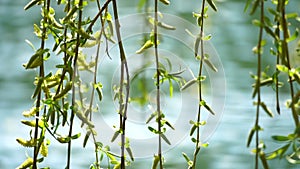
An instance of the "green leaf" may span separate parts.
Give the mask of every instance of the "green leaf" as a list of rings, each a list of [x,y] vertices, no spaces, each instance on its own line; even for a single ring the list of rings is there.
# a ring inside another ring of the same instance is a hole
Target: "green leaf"
[[[248,136],[247,143],[247,147],[249,147],[255,132],[256,132],[255,128],[252,128]]]
[[[36,107],[32,107],[29,111],[25,111],[21,114],[25,117],[32,117],[36,115],[36,113],[38,110]]]
[[[208,55],[209,54],[205,54],[204,61],[208,67],[210,67],[214,72],[218,72],[217,68],[213,65],[213,63],[209,60]]]
[[[276,141],[285,142],[286,141],[290,141],[289,137],[285,136],[274,135],[273,137],[272,135],[272,139],[274,139]]]
[[[252,8],[250,12],[250,15],[254,14],[256,10],[259,5],[260,0],[255,0],[253,4]]]
[[[292,164],[296,164],[294,165],[299,164],[300,164],[300,160],[296,160],[294,159],[290,156],[286,156],[287,161]]]
[[[90,127],[93,128],[94,126],[94,125],[85,115],[82,111],[80,111],[76,110],[75,113],[76,111],[76,115],[82,122],[82,123],[86,124]]]
[[[209,143],[203,143],[202,142],[201,147],[207,148],[209,145]]]
[[[291,144],[287,144],[283,146],[270,153],[271,154],[267,155],[266,159],[269,160],[273,159],[279,156],[281,157],[279,158],[282,158],[284,154],[288,149],[290,145]]]
[[[290,13],[286,14],[286,18],[288,19],[293,18],[297,18],[298,17],[298,13],[296,12],[292,13]]]
[[[149,118],[147,119],[146,124],[148,124],[156,115],[157,117],[157,112],[155,110],[155,112],[151,114]]]
[[[195,79],[192,79],[186,83],[185,82],[185,86],[184,84],[180,89],[182,91],[191,86],[195,83],[198,82],[197,78],[193,78]]]
[[[47,157],[48,155],[48,147],[46,143],[45,144],[45,140],[41,145],[41,147],[40,152],[43,157]]]
[[[182,154],[186,161],[189,167],[192,167],[193,165],[193,161],[191,160],[190,159],[186,154],[187,153],[182,152]]]
[[[288,43],[296,39],[297,39],[297,38],[299,34],[299,30],[297,29],[296,29],[294,34],[286,40],[287,42]]]
[[[260,105],[263,109],[270,117],[274,117],[273,113],[271,111],[266,105],[264,102],[261,102]]]
[[[170,3],[170,1],[168,0],[161,0],[159,1],[165,4],[165,5],[169,5]]]
[[[92,132],[89,130],[88,130],[85,136],[83,143],[83,147],[85,147],[89,138],[89,137]]]
[[[32,96],[32,98],[34,98],[38,95],[41,90],[42,86],[44,80],[40,78],[39,78],[37,83],[36,86],[35,90]]]
[[[64,89],[59,92],[61,93],[59,93],[53,97],[53,100],[56,100],[61,98],[65,96],[72,88],[72,82],[68,81],[70,82],[67,82]]]
[[[207,0],[207,1],[211,8],[215,11],[217,11],[217,8],[213,1],[214,0]]]
[[[276,65],[276,68],[280,71],[285,73],[289,73],[289,71],[288,67],[287,67],[284,65]]]
[[[41,0],[33,0],[29,2],[24,8],[24,10],[26,10],[37,4],[41,2]]]
[[[277,35],[268,27],[266,25],[264,28],[266,32],[267,33],[273,37],[274,39],[278,39]]]
[[[69,143],[70,142],[70,138],[68,137],[59,137],[55,138],[61,143],[64,144],[65,143]]]
[[[173,130],[175,130],[174,126],[171,125],[169,121],[165,121],[165,124],[168,126]]]
[[[21,164],[21,165],[16,168],[17,169],[25,169],[30,168],[33,164],[33,158],[29,157]]]
[[[159,132],[157,130],[150,126],[148,126],[148,128],[151,132],[155,134],[159,134]]]
[[[212,38],[212,35],[210,34],[208,35],[207,35],[201,38],[203,39],[201,40],[208,41]]]
[[[74,5],[72,9],[70,10],[69,11],[65,17],[63,18],[62,23],[67,23],[75,13],[78,9],[75,5]]]
[[[116,138],[117,138],[120,133],[120,131],[118,130],[116,131],[115,132],[111,140],[111,142],[114,142]]]
[[[76,139],[80,137],[81,135],[81,133],[79,133],[70,137],[72,138],[70,139]]]
[[[35,52],[36,50],[36,49],[32,43],[33,42],[30,42],[27,38],[25,41]]]
[[[253,25],[260,27],[262,26],[262,24],[260,20],[254,19],[252,22]]]
[[[154,155],[153,164],[152,165],[152,169],[157,169],[158,164],[160,160],[160,157],[156,155]]]
[[[33,69],[41,65],[42,65],[43,61],[43,54],[49,50],[44,50],[40,49],[38,50],[37,50],[35,54],[31,56],[31,57],[28,62],[29,63],[22,65],[26,68],[24,69]]]
[[[200,104],[199,102],[200,106],[204,106],[208,112],[209,111],[212,115],[215,115],[214,111],[208,106],[204,100],[202,100],[201,102],[200,100]]]
[[[170,25],[163,22],[158,22],[157,25],[158,26],[165,29],[170,30],[176,30],[176,27]]]
[[[34,147],[36,144],[36,140],[33,138],[29,140],[26,140],[21,138],[17,138],[16,141],[21,145],[25,147]]]
[[[169,145],[171,145],[171,143],[166,136],[162,133],[161,135],[160,133],[161,138]]]
[[[246,4],[244,8],[244,12],[246,12],[251,2],[251,0],[247,0]]]
[[[103,87],[101,83],[100,82],[96,84],[94,84],[94,88],[95,88],[99,98],[99,101],[102,101],[103,96],[102,87]]]
[[[147,40],[144,44],[140,49],[136,51],[136,54],[141,54],[143,52],[145,52],[143,51],[153,46],[154,44],[151,40]]]
[[[134,157],[132,151],[130,147],[126,147],[126,150],[130,157],[132,161],[134,161]]]

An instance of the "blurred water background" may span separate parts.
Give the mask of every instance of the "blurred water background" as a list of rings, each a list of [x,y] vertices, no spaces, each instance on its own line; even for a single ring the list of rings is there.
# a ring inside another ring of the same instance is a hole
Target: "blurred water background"
[[[252,19],[248,14],[243,12],[245,2],[237,0],[218,0],[217,4],[219,11],[215,13],[211,12],[208,22],[209,33],[213,35],[212,43],[218,52],[224,68],[226,83],[226,98],[223,116],[217,129],[209,141],[210,146],[202,150],[199,157],[199,168],[204,169],[252,169],[254,164],[254,156],[250,152],[250,148],[246,148],[246,141],[248,133],[254,122],[255,107],[252,106],[251,89],[252,80],[249,75],[250,71],[255,73],[256,59],[251,50],[256,43],[258,29],[250,24]],[[40,10],[36,8],[25,12],[23,8],[27,1],[0,0],[0,54],[1,58],[0,69],[0,163],[0,169],[9,169],[17,167],[26,157],[26,153],[31,154],[30,150],[22,147],[15,141],[17,137],[28,138],[28,129],[21,124],[22,112],[34,105],[30,97],[34,89],[33,81],[36,71],[25,71],[22,66],[32,54],[32,50],[25,42],[25,38],[31,41],[36,45],[40,44],[38,39],[34,37],[32,24],[40,21]],[[268,147],[266,151],[270,151],[279,146],[270,139],[269,135],[286,134],[294,127],[289,111],[284,111],[281,116],[277,115],[272,119],[263,115],[261,123],[265,129],[262,133],[262,137],[267,143]],[[181,155],[183,151],[191,154],[193,150],[192,144],[187,139],[166,153],[166,168],[182,169],[186,167],[185,161]],[[163,11],[194,22],[191,11],[199,11],[200,4],[195,1],[187,1],[173,0],[171,6],[163,7]],[[72,168],[77,169],[87,168],[94,160],[92,145],[82,149],[82,139],[74,141]],[[65,167],[66,151],[66,146],[52,142],[50,147],[49,156],[43,165],[50,164],[51,168],[60,169]],[[118,5],[123,7],[119,10],[123,14],[135,14],[138,0],[125,0]],[[290,165],[284,160],[275,159],[269,162],[272,169],[295,169],[300,167]],[[274,111],[275,105],[275,96],[273,91],[267,90],[262,97]],[[137,159],[130,168],[150,168],[151,159]],[[300,6],[300,1],[290,1],[289,11],[299,12]],[[272,62],[272,57],[268,57],[265,63]],[[282,106],[287,95],[283,92]]]

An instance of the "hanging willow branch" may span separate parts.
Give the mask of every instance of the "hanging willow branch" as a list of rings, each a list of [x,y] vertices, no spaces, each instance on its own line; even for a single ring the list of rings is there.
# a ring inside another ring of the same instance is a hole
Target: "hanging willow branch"
[[[120,81],[120,85],[119,110],[120,122],[121,142],[121,169],[125,169],[125,148],[126,134],[125,136],[126,128],[127,110],[129,99],[130,80],[128,66],[126,58],[122,40],[120,30],[120,24],[118,14],[118,9],[116,0],[113,0],[113,7],[115,22],[116,33],[118,42],[119,51],[120,55],[121,67]],[[126,89],[125,100],[123,100],[123,87],[124,85]]]

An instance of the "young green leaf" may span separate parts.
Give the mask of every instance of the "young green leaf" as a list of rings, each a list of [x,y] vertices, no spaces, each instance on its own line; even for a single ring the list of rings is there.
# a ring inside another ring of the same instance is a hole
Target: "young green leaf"
[[[102,85],[100,82],[96,84],[94,84],[94,88],[95,88],[97,93],[99,97],[99,101],[102,101],[103,95],[102,89]]]
[[[132,161],[134,161],[134,157],[132,151],[130,147],[126,147],[126,150],[130,157]]]
[[[202,100],[201,102],[200,100],[200,104],[199,102],[200,106],[204,106],[208,112],[209,111],[212,115],[215,115],[214,111],[208,106],[204,100]]]
[[[61,98],[65,96],[72,88],[72,82],[68,81],[70,82],[66,82],[68,83],[66,84],[64,89],[59,93],[53,97],[53,100],[56,100]]]
[[[34,147],[36,144],[36,140],[32,138],[33,139],[27,140],[21,138],[17,138],[16,141],[20,144],[25,147]]]
[[[182,152],[182,154],[186,161],[189,167],[192,167],[193,165],[193,161],[191,160],[190,159],[187,155],[186,153]]]
[[[156,116],[157,116],[158,113],[155,111],[155,112],[151,114],[149,118],[146,120],[146,124],[147,124]]]
[[[41,144],[40,152],[43,157],[47,157],[48,155],[48,146],[45,141]]]
[[[136,51],[136,54],[140,54],[145,50],[153,46],[154,44],[151,40],[147,40],[144,44],[140,49]]]
[[[198,82],[197,78],[193,78],[195,79],[192,79],[189,81],[179,89],[182,91],[191,86],[195,83]]]
[[[43,50],[39,49],[40,50],[37,50],[35,54],[31,56],[31,57],[28,62],[29,63],[22,65],[26,68],[24,69],[33,69],[41,65],[43,61],[43,57],[42,57],[44,53],[45,52],[47,51]]]
[[[90,136],[92,132],[89,130],[88,130],[85,136],[83,143],[83,147],[85,147],[89,138],[89,136]]]
[[[162,133],[161,135],[160,133],[161,138],[168,144],[171,145],[171,143],[166,136]]]
[[[26,169],[31,167],[33,163],[33,158],[29,157],[21,164],[21,165],[16,168],[17,169]]]
[[[214,72],[218,72],[217,68],[213,65],[213,63],[209,60],[207,56],[205,58],[204,56],[204,61],[208,67],[210,67]]]
[[[157,25],[158,26],[165,29],[170,30],[176,30],[176,27],[169,25],[163,22],[158,22]]]
[[[152,169],[157,169],[158,164],[160,160],[159,156],[155,155],[154,154],[153,164],[152,165]]]
[[[170,3],[170,1],[168,0],[161,0],[159,1],[165,4],[165,5],[169,5]]]
[[[207,1],[211,8],[215,11],[217,11],[217,8],[213,1],[214,0],[207,0]]]
[[[118,130],[116,131],[115,132],[111,140],[111,142],[114,142],[116,138],[117,138],[120,133],[120,131]]]
[[[274,135],[273,137],[272,135],[272,138],[273,140],[283,142],[290,141],[289,137],[285,136]]]
[[[253,128],[252,128],[248,136],[247,143],[247,147],[249,147],[253,137],[256,130]]]
[[[261,102],[260,105],[263,109],[270,117],[274,117],[273,113],[271,111],[266,105],[264,102]]]
[[[41,2],[43,0],[31,0],[24,8],[24,10],[26,10],[37,4]]]

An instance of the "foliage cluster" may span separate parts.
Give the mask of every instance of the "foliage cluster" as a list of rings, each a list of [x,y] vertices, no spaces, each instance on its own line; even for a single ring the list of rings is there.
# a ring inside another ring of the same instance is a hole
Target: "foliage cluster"
[[[40,39],[40,45],[37,49],[31,42],[27,41],[35,52],[24,66],[27,69],[38,69],[38,74],[34,80],[35,88],[32,96],[35,105],[30,110],[23,113],[24,117],[30,119],[20,121],[25,125],[30,127],[29,139],[18,138],[17,142],[22,145],[33,149],[33,155],[28,157],[17,169],[28,168],[37,169],[39,164],[48,156],[48,150],[50,143],[49,136],[61,144],[66,144],[67,150],[66,169],[71,168],[72,145],[73,140],[81,137],[81,133],[77,133],[74,129],[74,121],[79,119],[87,131],[84,136],[83,148],[89,139],[93,141],[95,152],[95,162],[90,165],[90,169],[99,169],[103,167],[118,169],[124,169],[134,161],[134,153],[131,149],[129,140],[126,136],[126,123],[128,111],[128,106],[133,100],[130,95],[130,87],[131,83],[129,75],[130,66],[127,62],[126,54],[122,39],[120,28],[117,0],[107,0],[103,3],[99,0],[32,0],[24,7],[25,11],[36,6],[42,9],[40,24],[34,24],[34,34]],[[257,56],[257,74],[252,76],[254,80],[253,89],[253,98],[257,99],[254,103],[257,109],[255,123],[249,135],[247,147],[255,137],[255,169],[261,159],[264,169],[268,168],[268,160],[278,157],[285,157],[291,163],[296,164],[300,163],[299,155],[300,151],[299,137],[300,133],[299,119],[300,105],[300,67],[293,65],[290,59],[290,52],[289,43],[297,39],[298,35],[298,29],[292,30],[293,36],[289,32],[290,20],[300,20],[297,13],[286,14],[287,0],[272,0],[267,9],[265,4],[270,2],[263,0],[247,0],[245,11],[252,3],[251,14],[259,12],[259,19],[253,20],[253,24],[259,27],[258,41],[257,46],[252,49]],[[194,56],[199,65],[198,75],[193,79],[187,82],[180,76],[184,69],[174,73],[168,71],[161,61],[159,52],[160,36],[158,27],[172,31],[176,28],[160,21],[159,5],[170,5],[170,0],[153,0],[152,6],[149,0],[140,0],[138,5],[139,9],[150,15],[145,25],[151,27],[152,31],[149,35],[145,35],[144,43],[136,53],[145,54],[150,47],[154,52],[155,64],[154,85],[156,89],[156,109],[145,123],[155,120],[157,127],[148,126],[149,131],[156,135],[158,139],[158,150],[153,159],[152,169],[164,168],[164,159],[162,151],[162,141],[171,144],[164,132],[169,128],[175,130],[161,109],[161,85],[165,82],[169,83],[170,98],[172,97],[173,89],[173,82],[180,83],[182,91],[194,84],[198,86],[198,108],[196,119],[190,119],[191,128],[190,136],[195,148],[193,153],[182,153],[189,169],[195,169],[201,148],[207,147],[209,143],[202,143],[200,135],[200,128],[207,123],[201,119],[203,110],[214,115],[213,107],[209,106],[203,96],[203,83],[205,79],[203,72],[203,65],[205,64],[214,71],[218,71],[209,59],[209,55],[205,53],[204,41],[210,41],[211,35],[205,35],[205,21],[208,16],[207,11],[211,9],[217,12],[217,8],[213,0],[201,0],[200,13],[194,12],[193,14],[199,27],[199,32],[195,37]],[[104,145],[101,141],[96,139],[97,132],[94,127],[93,114],[101,109],[97,103],[106,98],[102,91],[103,85],[98,78],[99,66],[99,52],[101,48],[107,48],[107,43],[115,43],[118,47],[119,52],[120,74],[119,84],[114,86],[115,95],[114,99],[118,102],[118,112],[119,118],[115,122],[119,124],[111,140],[113,142],[120,137],[120,155],[111,152],[109,146]],[[271,87],[275,90],[277,103],[276,110],[280,115],[280,87],[284,84],[288,84],[289,88],[290,98],[286,103],[294,120],[295,130],[285,136],[277,135],[272,136],[273,140],[283,143],[281,147],[269,153],[265,153],[265,145],[258,135],[263,130],[260,123],[261,109],[273,118],[273,114],[261,97],[263,86]],[[265,54],[263,48],[269,42],[273,42],[269,53],[275,56],[274,71],[270,73],[269,69],[263,70],[262,63]],[[97,6],[98,10],[95,15],[85,17],[84,13],[86,8],[92,5]],[[96,55],[90,59],[83,51],[84,48],[96,47],[97,51]],[[54,66],[47,67],[47,61],[55,57],[60,57],[60,63]],[[93,77],[92,82],[87,82],[81,77],[83,73],[90,73]],[[63,15],[59,16],[55,13],[63,8]],[[140,98],[139,102],[144,103],[146,98]],[[86,100],[85,95],[89,95],[91,100]],[[105,157],[109,163],[103,162]],[[298,45],[298,55],[300,50]]]

